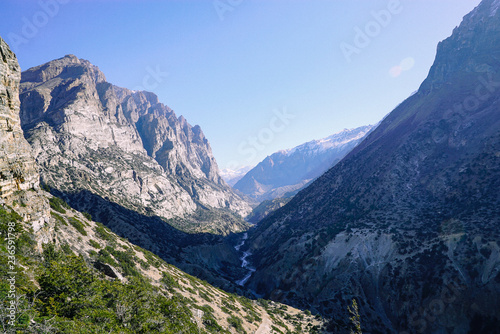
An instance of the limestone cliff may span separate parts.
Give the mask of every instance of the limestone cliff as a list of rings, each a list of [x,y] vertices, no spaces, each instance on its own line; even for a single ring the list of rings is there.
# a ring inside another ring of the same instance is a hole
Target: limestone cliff
[[[244,217],[250,210],[248,204],[232,191],[221,178],[209,144],[199,126],[192,126],[182,117],[177,117],[173,110],[159,102],[157,96],[149,92],[133,91],[115,86],[107,82],[103,73],[88,61],[69,55],[23,72],[21,86],[21,122],[41,169],[41,175],[44,182],[54,189],[73,197],[73,203],[80,203],[78,195],[84,190],[138,212],[170,219],[175,218],[176,226],[187,231],[224,233],[244,229],[244,223],[234,223],[234,219],[210,219],[214,210],[218,212],[218,216],[238,214]]]
[[[5,42],[0,37],[0,148],[0,197],[5,198],[12,196],[15,191],[37,188],[39,183],[39,176],[35,166],[35,162],[31,154],[31,148],[24,138],[20,124],[19,113],[20,105],[18,92],[21,73],[16,57]]]

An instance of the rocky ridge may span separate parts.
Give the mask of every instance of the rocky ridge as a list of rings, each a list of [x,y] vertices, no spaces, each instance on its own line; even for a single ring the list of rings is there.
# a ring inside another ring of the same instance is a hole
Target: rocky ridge
[[[242,166],[244,167],[237,168],[234,170],[226,168],[226,169],[221,170],[221,175],[228,185],[233,186],[242,178],[246,175],[245,174],[253,168],[252,166]]]
[[[290,149],[279,151],[267,157],[256,166],[245,174],[233,187],[245,194],[259,201],[270,200],[280,197],[290,197],[325,172],[344,157],[348,153],[374,128],[371,124],[353,129],[346,129],[323,139],[311,141]]]

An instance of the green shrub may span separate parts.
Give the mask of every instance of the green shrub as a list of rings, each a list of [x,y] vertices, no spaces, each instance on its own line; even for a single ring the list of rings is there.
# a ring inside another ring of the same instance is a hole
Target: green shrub
[[[90,213],[86,212],[82,212],[83,215],[87,220],[92,221],[92,215]]]
[[[79,231],[82,235],[87,236],[87,233],[82,222],[76,218],[74,217],[70,217],[68,220],[69,223]]]
[[[66,212],[65,208],[66,209],[70,209],[70,206],[62,199],[57,197],[53,197],[49,199],[49,201],[50,207],[55,211],[65,214]]]
[[[89,240],[90,247],[91,245],[92,247],[97,249],[101,249],[101,248],[100,244],[95,241],[91,239],[92,240]]]
[[[109,252],[105,249],[101,249],[98,253],[98,261],[108,264],[114,267],[118,267],[118,265]]]
[[[180,288],[180,286],[177,281],[173,278],[173,276],[166,272],[162,272],[162,276],[161,281],[164,285],[167,290],[172,291],[174,287],[175,288]]]
[[[65,219],[60,215],[53,211],[52,210],[51,215],[52,217],[56,219],[56,221],[66,226],[68,225]]]
[[[211,302],[212,300],[208,294],[201,290],[199,292],[199,296],[208,302]]]
[[[168,298],[160,294],[158,290],[150,284],[134,278],[127,285],[118,281],[101,280],[85,262],[81,256],[66,256],[52,248],[52,260],[38,278],[40,289],[39,299],[35,306],[38,316],[36,320],[50,319],[55,333],[136,333],[140,334],[153,333],[197,333],[199,328],[191,321],[192,315],[184,298],[176,296]]]
[[[105,227],[102,224],[98,223],[94,229],[95,232],[98,237],[103,240],[110,241],[114,241],[115,239],[111,234],[107,232]]]
[[[68,245],[70,244],[64,243],[65,244],[61,245],[61,250],[67,255],[74,255],[73,251],[72,251],[70,246]]]
[[[202,321],[206,329],[211,333],[219,333],[223,332],[223,328],[217,323],[217,321],[213,315],[213,310],[210,306],[206,305],[202,306],[204,307],[199,307],[204,313],[202,319]]]
[[[162,262],[157,256],[152,253],[148,251],[144,250],[143,253],[147,261],[147,263],[158,269],[161,266]]]
[[[136,268],[135,263],[135,257],[132,250],[124,251],[120,251],[113,248],[109,246],[107,246],[102,250],[98,253],[104,255],[105,259],[111,262],[105,262],[107,263],[121,268],[125,276],[132,276],[139,277],[140,275]],[[113,261],[109,254],[113,255],[113,256],[117,261]]]
[[[243,321],[239,318],[233,315],[232,315],[227,318],[228,323],[233,327],[240,333],[246,333],[246,332],[243,328]]]

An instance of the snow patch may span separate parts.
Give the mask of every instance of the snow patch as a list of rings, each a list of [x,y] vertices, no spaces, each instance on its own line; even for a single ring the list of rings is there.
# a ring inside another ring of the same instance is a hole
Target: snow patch
[[[312,154],[317,154],[349,144],[353,141],[358,140],[364,137],[373,127],[374,126],[370,125],[354,129],[345,129],[339,132],[328,137],[317,140],[314,140],[290,149],[284,150],[277,152],[286,156],[290,156],[297,152],[302,152],[304,151],[309,152]]]

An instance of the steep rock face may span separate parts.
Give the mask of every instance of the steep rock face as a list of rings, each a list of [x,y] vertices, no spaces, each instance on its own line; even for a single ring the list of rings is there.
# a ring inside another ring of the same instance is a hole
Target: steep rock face
[[[249,206],[226,185],[219,175],[217,166],[208,142],[199,126],[191,126],[182,116],[178,118],[172,110],[159,102],[157,96],[150,92],[132,91],[109,84],[98,68],[85,60],[70,55],[23,72],[21,86],[21,122],[41,169],[42,177],[45,183],[63,193],[73,194],[86,190],[128,208],[150,215],[156,215],[166,218],[181,217],[190,221],[200,207],[206,210],[224,210],[245,216],[250,210]],[[187,224],[185,230],[206,231],[202,223],[194,227]],[[243,229],[244,225],[240,224],[226,232]]]
[[[21,76],[21,72],[16,57],[5,42],[0,38],[0,144],[0,197],[5,198],[13,195],[15,191],[33,188],[38,188],[39,178],[34,159],[31,153],[31,148],[23,136],[19,118],[19,110],[20,106],[19,97],[19,83]]]
[[[357,145],[374,127],[370,125],[352,129],[347,129],[326,138],[311,141],[291,149],[277,152],[266,158],[239,180],[233,187],[247,195],[260,201],[272,199],[285,196],[289,193],[294,193],[322,174],[339,161]]]
[[[19,98],[19,86],[21,75],[20,68],[16,56],[0,36],[0,208],[5,208],[4,205],[14,208],[36,233],[48,223],[50,215],[49,204],[39,188],[39,174],[30,146],[23,136],[19,116],[20,105]]]
[[[248,285],[261,294],[303,306],[308,305],[336,319],[346,318],[346,307],[354,297],[360,304],[363,331],[389,333],[493,333],[498,331],[500,320],[500,192],[500,23],[499,0],[484,0],[463,22],[450,37],[439,45],[435,63],[419,91],[401,104],[361,143],[339,163],[292,199],[287,205],[263,221],[248,237],[256,270]]]

